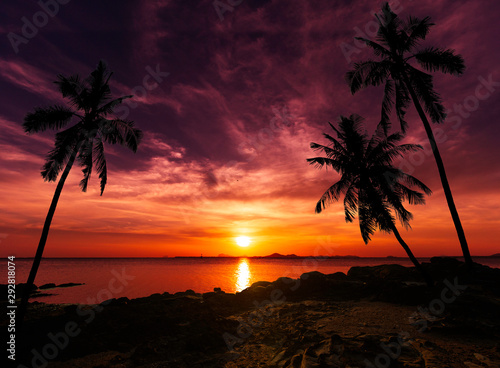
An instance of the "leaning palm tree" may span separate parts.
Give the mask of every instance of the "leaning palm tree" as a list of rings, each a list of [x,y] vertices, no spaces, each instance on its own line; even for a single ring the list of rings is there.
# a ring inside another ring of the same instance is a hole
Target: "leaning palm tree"
[[[373,52],[379,60],[368,60],[355,64],[353,69],[346,74],[346,79],[353,94],[364,87],[384,84],[384,95],[382,105],[380,123],[383,127],[386,135],[390,126],[390,115],[394,106],[403,134],[406,130],[407,126],[405,115],[410,102],[412,101],[422,121],[433,152],[449,209],[454,223],[466,263],[472,268],[472,260],[463,228],[454,201],[441,156],[432,130],[424,109],[434,123],[442,123],[446,116],[440,95],[434,89],[432,75],[421,70],[412,65],[411,61],[415,61],[424,69],[429,72],[439,71],[454,75],[461,75],[465,68],[462,56],[455,54],[454,50],[431,47],[415,50],[419,43],[425,39],[432,25],[428,16],[422,19],[410,17],[403,22],[390,8],[386,2],[382,8],[382,14],[376,17],[379,24],[376,42],[371,40],[359,37]]]
[[[58,201],[65,182],[75,161],[82,167],[83,177],[80,183],[81,191],[86,192],[92,171],[94,166],[100,180],[100,192],[102,196],[107,180],[107,167],[104,152],[104,142],[111,144],[120,144],[136,152],[142,136],[142,132],[134,127],[134,122],[115,118],[112,110],[132,95],[112,99],[109,81],[112,75],[105,64],[101,61],[93,72],[86,79],[81,79],[78,75],[67,77],[59,75],[56,83],[63,97],[68,99],[70,107],[55,105],[44,108],[35,108],[33,112],[27,114],[24,120],[23,129],[29,134],[42,132],[48,129],[58,129],[67,128],[55,134],[55,147],[48,153],[46,161],[42,169],[41,174],[45,181],[55,181],[62,171],[44,225],[39,243],[19,310],[20,321],[22,322],[26,309],[30,292],[33,287]],[[76,122],[72,126],[66,128],[72,121]]]
[[[367,245],[376,229],[389,233],[393,233],[415,266],[420,271],[429,287],[434,283],[422,267],[400,235],[395,223],[396,217],[405,228],[410,228],[411,213],[403,207],[403,202],[407,200],[411,204],[425,204],[425,199],[423,193],[409,188],[413,186],[430,195],[431,191],[427,186],[414,177],[393,166],[392,161],[398,157],[402,157],[405,152],[417,151],[423,147],[413,144],[397,144],[404,137],[399,132],[386,137],[380,124],[373,136],[369,139],[366,133],[362,133],[362,117],[352,114],[349,118],[340,117],[339,128],[329,124],[336,134],[337,138],[325,133],[324,137],[330,141],[329,145],[311,143],[311,148],[317,151],[322,151],[327,157],[317,157],[306,159],[309,163],[319,168],[326,167],[331,167],[341,175],[340,180],[330,186],[317,203],[315,212],[319,213],[333,202],[338,201],[343,193],[344,199],[345,218],[346,222],[353,222],[357,212],[362,238]]]

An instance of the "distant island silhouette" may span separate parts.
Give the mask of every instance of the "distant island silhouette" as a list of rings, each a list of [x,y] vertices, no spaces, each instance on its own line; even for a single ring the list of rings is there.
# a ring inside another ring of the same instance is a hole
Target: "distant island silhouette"
[[[314,256],[310,255],[306,256],[302,256],[294,254],[289,254],[285,255],[278,253],[273,253],[269,255],[263,256],[248,256],[244,255],[240,256],[227,255],[227,254],[222,253],[217,256],[205,256],[202,258],[248,258],[261,259],[265,258],[288,259],[292,259],[313,258],[311,257],[325,259],[329,258],[336,259],[348,259],[371,258],[385,258],[383,257],[363,257],[352,255],[336,255],[332,256],[322,255]],[[161,258],[200,258],[195,256],[176,256],[172,257],[164,256]],[[406,258],[404,257],[396,257],[388,256],[394,258]]]

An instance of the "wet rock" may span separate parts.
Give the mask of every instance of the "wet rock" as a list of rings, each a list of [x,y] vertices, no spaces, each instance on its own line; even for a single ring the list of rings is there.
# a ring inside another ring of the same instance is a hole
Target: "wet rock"
[[[266,287],[272,284],[271,282],[265,281],[256,281],[258,282],[254,282],[250,287],[251,288],[260,286],[262,287]]]
[[[86,285],[83,283],[62,283],[64,284],[60,284],[54,287],[60,288],[64,288],[77,286]]]

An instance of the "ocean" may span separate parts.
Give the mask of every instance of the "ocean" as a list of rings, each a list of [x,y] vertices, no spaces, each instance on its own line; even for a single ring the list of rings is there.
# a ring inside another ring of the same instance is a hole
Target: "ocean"
[[[396,263],[405,266],[412,266],[411,262],[404,258],[378,258],[318,259],[312,258],[283,259],[271,258],[51,258],[42,260],[35,282],[39,286],[50,283],[60,284],[67,283],[83,283],[84,285],[65,288],[48,289],[44,292],[51,295],[38,297],[31,300],[49,303],[71,303],[94,304],[108,299],[124,297],[131,299],[165,292],[174,293],[190,289],[200,293],[212,291],[216,288],[232,293],[242,290],[257,281],[273,281],[280,277],[298,278],[304,272],[317,271],[327,274],[338,272],[346,272],[353,266],[365,266]],[[26,283],[32,259],[16,259],[16,283]],[[474,257],[476,262],[500,269],[500,258]],[[428,261],[428,258],[423,258],[419,261]]]

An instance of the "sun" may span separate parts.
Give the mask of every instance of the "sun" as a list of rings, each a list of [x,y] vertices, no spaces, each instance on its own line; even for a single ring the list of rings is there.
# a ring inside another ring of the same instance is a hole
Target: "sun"
[[[246,247],[250,244],[251,240],[249,237],[245,236],[240,236],[235,239],[236,240],[236,244],[241,247]]]

